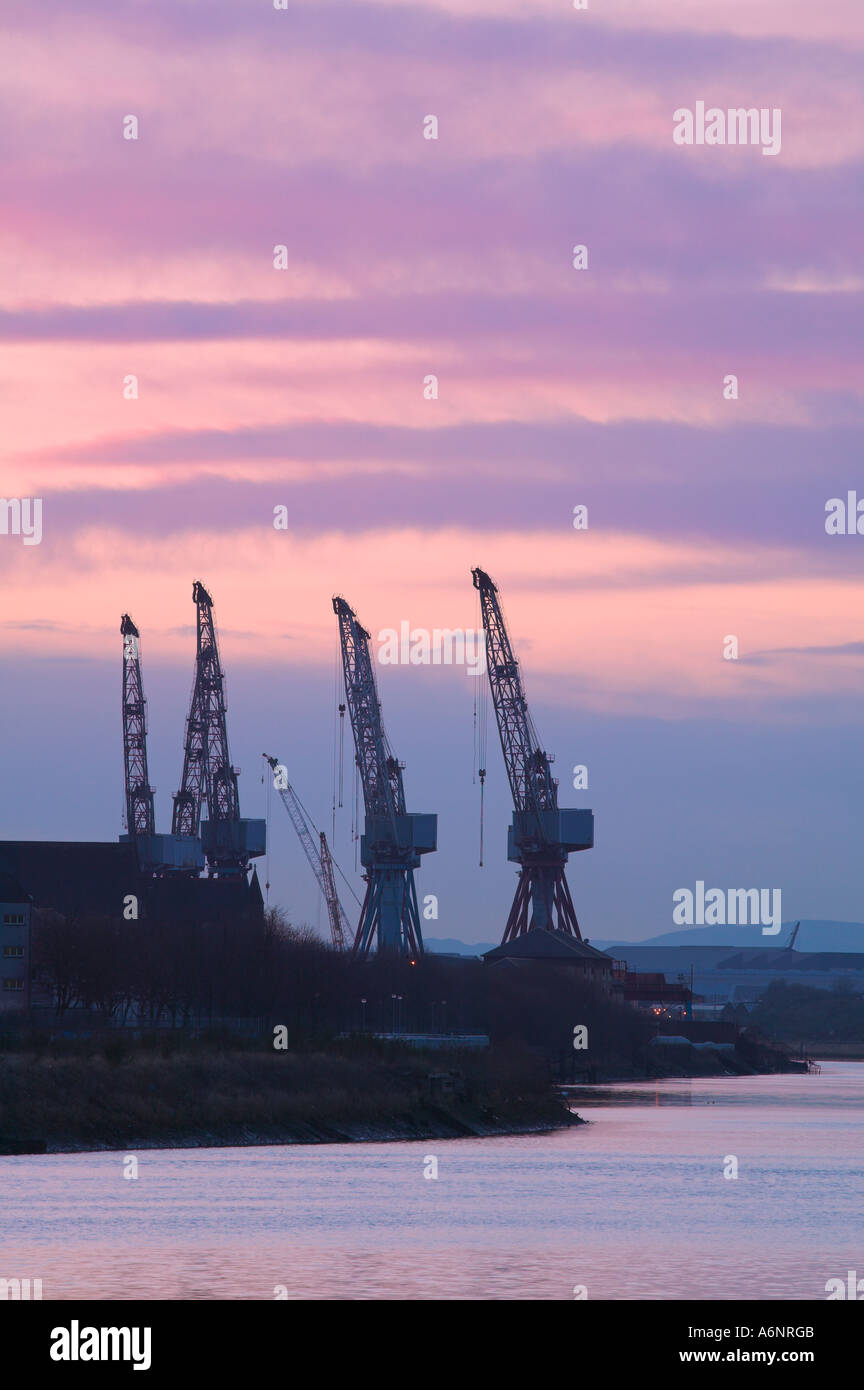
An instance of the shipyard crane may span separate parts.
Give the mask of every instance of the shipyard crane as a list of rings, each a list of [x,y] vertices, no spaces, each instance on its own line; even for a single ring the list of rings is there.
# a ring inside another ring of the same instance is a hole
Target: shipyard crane
[[[354,942],[354,955],[368,955],[375,934],[379,954],[421,955],[423,948],[414,877],[421,855],[437,849],[437,815],[407,813],[402,776],[404,765],[395,758],[384,731],[369,646],[370,636],[343,597],[333,598],[333,607],[338,619],[345,692],[355,744],[355,757],[364,796],[365,826],[361,841],[361,862],[365,870],[366,891]]]
[[[128,614],[122,614],[120,632],[123,638],[123,665],[122,698],[126,814],[127,834],[135,840],[140,836],[153,836],[155,831],[154,792],[149,782],[146,735],[146,703],[144,698],[140,659],[140,632]]]
[[[339,950],[345,950],[349,943],[353,945],[353,935],[336,890],[332,861],[325,833],[320,831],[318,849],[313,838],[314,827],[310,825],[299,798],[288,780],[285,768],[276,758],[264,753],[264,757],[274,773],[274,787],[278,790],[323,895],[327,908],[333,945]]]
[[[246,874],[250,858],[265,853],[265,821],[241,819],[239,809],[238,771],[231,764],[228,746],[224,679],[218,651],[211,596],[200,581],[193,583],[197,639],[194,684],[187,721],[181,787],[174,797],[172,831],[175,836],[200,837],[212,877],[237,877]],[[209,820],[202,820],[202,804],[206,802]]]
[[[195,874],[203,867],[204,859],[198,838],[155,833],[154,791],[149,782],[147,751],[146,702],[144,697],[140,655],[140,632],[130,616],[123,613],[120,630],[123,640],[122,706],[125,780],[126,832],[121,841],[134,843],[139,869],[148,874],[179,870]]]
[[[564,871],[569,853],[593,847],[593,813],[589,810],[558,808],[558,781],[551,776],[551,757],[542,750],[525,699],[519,670],[501,610],[497,587],[483,570],[474,567],[472,574],[474,586],[479,592],[483,627],[487,645],[486,662],[503,755],[514,804],[513,821],[508,830],[508,860],[520,865],[517,888],[502,940],[502,945],[533,928],[556,930],[583,940]]]

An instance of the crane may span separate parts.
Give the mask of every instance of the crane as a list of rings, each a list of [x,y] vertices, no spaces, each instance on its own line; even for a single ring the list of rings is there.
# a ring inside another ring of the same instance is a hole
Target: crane
[[[502,945],[533,928],[558,930],[583,940],[564,871],[570,852],[593,848],[593,813],[589,810],[558,808],[558,781],[551,776],[551,756],[543,752],[527,706],[519,670],[502,613],[497,587],[482,569],[471,570],[474,586],[479,592],[483,626],[487,646],[486,663],[504,760],[514,804],[513,819],[508,831],[508,860],[520,865],[517,887],[502,939]]]
[[[264,753],[264,757],[274,773],[274,787],[278,790],[323,895],[327,908],[333,945],[339,950],[346,950],[346,942],[353,944],[353,935],[338,897],[333,872],[332,860],[324,831],[319,833],[319,846],[317,850],[313,838],[313,832],[296,792],[288,781],[285,767],[276,758]]]
[[[800,929],[800,921],[797,921],[794,926],[791,936],[786,949],[789,950],[793,950],[796,938]]]
[[[149,782],[147,751],[146,703],[144,698],[140,656],[140,632],[129,614],[122,614],[120,631],[123,639],[123,665],[122,698],[126,816],[127,833],[120,840],[134,843],[139,869],[148,874],[179,870],[197,874],[204,862],[199,839],[191,836],[180,837],[155,833],[154,791]]]
[[[343,597],[335,596],[332,604],[338,620],[345,692],[355,744],[355,757],[364,796],[365,826],[361,841],[361,861],[367,886],[353,947],[355,955],[367,955],[376,936],[378,953],[418,956],[423,950],[414,876],[421,855],[437,849],[437,815],[407,813],[402,776],[404,766],[393,754],[385,734],[369,648],[370,636]]]
[[[120,631],[123,639],[123,665],[122,698],[126,814],[127,833],[131,838],[155,834],[154,792],[149,783],[147,752],[146,703],[144,698],[140,659],[140,632],[128,614],[122,614]]]
[[[348,941],[353,947],[353,936],[337,894],[333,870],[333,863],[325,832],[319,833],[320,845],[320,863],[324,886],[325,901],[327,905],[333,943],[338,950],[346,950]]]
[[[217,645],[212,598],[200,581],[194,582],[192,598],[196,606],[197,647],[194,683],[187,720],[181,788],[174,796],[172,832],[175,836],[200,836],[212,877],[237,877],[246,874],[250,858],[265,853],[266,833],[264,820],[241,820],[239,808],[238,770],[232,766],[228,749],[224,680]],[[201,822],[202,804],[206,801],[209,820]]]

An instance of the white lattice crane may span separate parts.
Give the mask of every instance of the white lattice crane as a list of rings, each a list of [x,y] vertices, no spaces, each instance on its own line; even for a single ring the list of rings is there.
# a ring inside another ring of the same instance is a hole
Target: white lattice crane
[[[274,757],[262,754],[274,774],[274,785],[284,804],[323,895],[327,908],[333,945],[339,950],[352,949],[354,937],[339,899],[335,884],[332,860],[325,833],[320,831],[318,849],[313,838],[314,827],[310,824],[300,800],[287,778],[286,768]]]

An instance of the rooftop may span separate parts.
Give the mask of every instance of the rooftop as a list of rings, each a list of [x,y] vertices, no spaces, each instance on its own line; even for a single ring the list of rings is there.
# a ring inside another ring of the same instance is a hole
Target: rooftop
[[[587,942],[578,940],[569,934],[542,928],[534,928],[482,955],[485,961],[496,961],[504,959],[539,959],[563,961],[575,964],[591,961],[612,967],[612,957],[592,946]]]

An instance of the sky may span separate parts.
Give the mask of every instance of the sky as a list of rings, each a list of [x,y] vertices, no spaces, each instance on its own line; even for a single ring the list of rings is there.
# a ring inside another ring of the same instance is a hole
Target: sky
[[[0,58],[0,142],[4,212],[0,227],[0,496],[42,499],[42,541],[0,533],[0,838],[113,839],[123,830],[119,615],[128,610],[141,630],[158,829],[169,829],[192,673],[195,578],[211,590],[228,681],[229,734],[246,816],[265,813],[260,753],[277,754],[319,828],[332,829],[336,623],[330,598],[343,593],[369,631],[478,626],[473,565],[498,582],[535,721],[560,779],[560,803],[594,808],[595,849],[572,857],[569,881],[584,935],[629,940],[672,929],[673,892],[696,883],[783,889],[783,918],[860,920],[864,536],[826,534],[826,503],[864,489],[861,386],[864,9],[858,0],[588,0],[442,0],[438,3],[295,0],[283,11],[264,0],[81,0],[72,8],[5,0]],[[439,812],[439,852],[424,859],[417,892],[439,898],[427,935],[486,941],[500,937],[516,882],[505,853],[510,794],[490,721],[484,868],[479,867],[479,790],[472,778],[476,678],[455,666],[379,666],[385,724],[404,771],[409,810]],[[675,144],[674,112],[705,106],[782,112],[782,147]],[[270,798],[269,898],[297,920],[323,923],[315,885],[282,807]],[[349,766],[333,845],[356,891]],[[572,789],[574,766],[587,766],[588,790]],[[588,529],[573,528],[574,507],[587,507]],[[574,246],[587,247],[587,269],[574,269]]]

